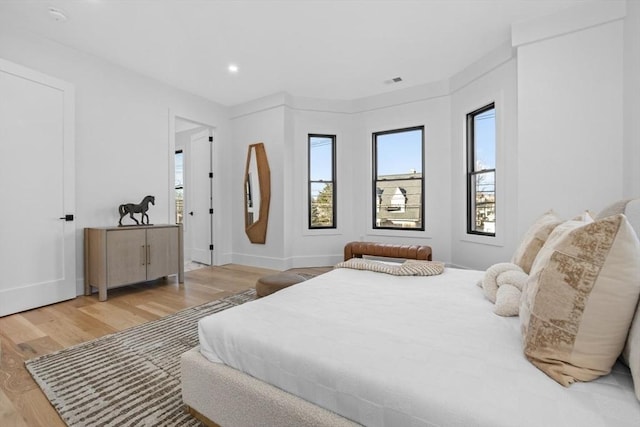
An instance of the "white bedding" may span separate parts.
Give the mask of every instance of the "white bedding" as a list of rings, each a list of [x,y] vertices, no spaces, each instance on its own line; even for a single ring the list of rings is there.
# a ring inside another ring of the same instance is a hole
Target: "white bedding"
[[[523,356],[518,318],[503,318],[492,313],[492,305],[475,285],[484,272],[448,268],[442,275],[425,277],[400,277],[366,271],[338,269],[271,295],[207,317],[199,322],[201,353],[211,361],[226,364],[359,423],[373,426],[640,426],[640,404],[635,397],[628,369],[618,365],[612,374],[590,383],[578,383],[565,389],[529,363]]]

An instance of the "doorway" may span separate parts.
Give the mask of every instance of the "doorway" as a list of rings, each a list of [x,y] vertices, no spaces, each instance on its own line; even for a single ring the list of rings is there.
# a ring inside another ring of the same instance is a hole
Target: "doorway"
[[[180,117],[175,117],[174,173],[175,179],[175,221],[183,223],[185,270],[191,270],[214,264],[213,207],[213,183],[212,162],[214,128]]]

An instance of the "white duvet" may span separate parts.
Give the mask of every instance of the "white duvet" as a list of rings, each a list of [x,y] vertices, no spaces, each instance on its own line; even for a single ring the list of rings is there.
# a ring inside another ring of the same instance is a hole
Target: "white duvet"
[[[518,318],[499,317],[492,312],[493,307],[475,284],[482,276],[482,272],[447,268],[442,275],[425,277],[400,277],[366,271],[338,269],[271,295],[210,316],[199,321],[200,351],[210,361],[226,364],[359,423],[370,426],[640,426],[640,404],[635,397],[628,369],[617,366],[614,373],[591,383],[578,383],[568,388],[562,387],[532,365],[523,356]]]

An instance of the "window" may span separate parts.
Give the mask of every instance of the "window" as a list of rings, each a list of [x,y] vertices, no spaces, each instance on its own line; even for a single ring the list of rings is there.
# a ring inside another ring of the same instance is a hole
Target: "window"
[[[309,229],[313,229],[336,228],[336,205],[335,152],[336,135],[326,135],[308,134],[308,161],[309,185],[308,189],[309,201]]]
[[[176,224],[183,224],[184,204],[184,158],[182,149],[175,152],[175,192],[176,214]]]
[[[424,152],[424,126],[373,133],[373,169],[374,229],[391,229],[424,230],[424,182],[423,178]]]
[[[496,134],[495,107],[493,103],[467,114],[467,233],[480,235],[495,236],[496,216],[496,171],[495,166]]]

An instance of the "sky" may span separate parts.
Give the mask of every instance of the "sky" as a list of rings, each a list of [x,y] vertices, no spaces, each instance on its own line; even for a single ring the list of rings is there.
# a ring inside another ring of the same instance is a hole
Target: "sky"
[[[496,139],[495,132],[495,108],[479,114],[475,118],[475,154],[476,166],[478,169],[478,166],[483,169],[495,169],[495,143]]]
[[[422,152],[422,129],[413,129],[407,131],[381,134],[377,135],[377,167],[378,176],[409,173],[414,171],[422,173],[422,164],[421,160]],[[475,149],[476,165],[486,169],[495,169],[495,108],[475,116]],[[332,141],[331,137],[310,137],[311,148],[310,177],[311,181],[332,181],[331,173]],[[428,129],[425,129],[425,139],[428,144]],[[337,145],[341,141],[336,141]]]
[[[175,186],[182,186],[184,183],[184,171],[183,152],[176,152],[175,161]]]
[[[377,172],[378,176],[409,173],[415,170],[418,174],[422,172],[422,129],[414,130],[396,133],[382,134],[377,136]]]

